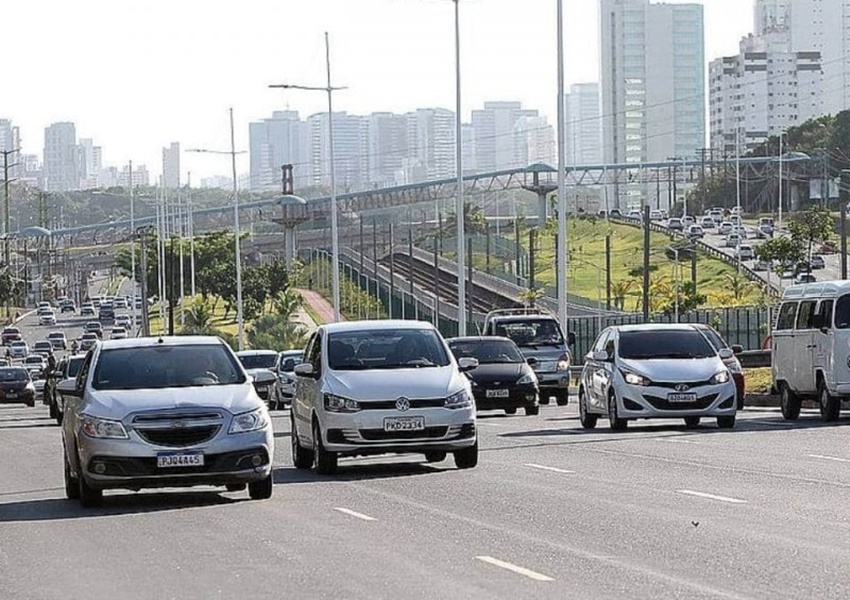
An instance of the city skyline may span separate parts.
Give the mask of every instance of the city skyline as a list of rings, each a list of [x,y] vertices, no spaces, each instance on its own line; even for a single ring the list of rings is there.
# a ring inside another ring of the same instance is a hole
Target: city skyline
[[[335,83],[350,86],[335,101],[337,110],[355,114],[412,111],[423,106],[453,107],[453,13],[450,1],[365,0],[356,7],[340,0],[312,0],[281,5],[266,0],[246,6],[188,0],[178,6],[160,0],[129,8],[117,24],[107,1],[90,0],[72,5],[48,0],[14,4],[4,13],[16,23],[8,43],[28,50],[28,67],[15,74],[15,93],[0,106],[0,118],[9,118],[21,129],[23,153],[40,155],[43,129],[54,122],[71,121],[103,148],[103,164],[120,165],[130,161],[159,168],[162,148],[177,139],[183,147],[229,149],[227,106],[235,107],[237,149],[248,149],[248,123],[288,108],[306,115],[323,112],[322,95],[285,93],[266,89],[267,84],[283,82],[314,84],[323,81],[322,31],[330,31]],[[516,100],[555,122],[555,53],[554,2],[541,2],[521,13],[510,0],[461,2],[464,90],[463,119],[468,123],[472,110],[487,101]],[[597,0],[566,5],[567,84],[598,81]],[[712,0],[706,3],[706,59],[735,53],[739,39],[752,29],[752,7],[742,10],[740,0]],[[64,68],[49,48],[65,45],[84,55],[97,57],[95,73],[84,76],[78,69]],[[227,173],[227,165],[206,156],[183,155],[182,172],[191,171],[199,178]],[[33,48],[32,38],[53,40],[42,48]],[[241,157],[238,171],[248,172],[248,157]],[[86,94],[74,93],[85,84]]]

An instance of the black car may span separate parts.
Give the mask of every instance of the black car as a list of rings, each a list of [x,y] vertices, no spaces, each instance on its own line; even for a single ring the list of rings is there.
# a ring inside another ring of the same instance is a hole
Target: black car
[[[77,354],[79,355],[66,356],[60,360],[56,367],[48,376],[46,380],[43,396],[43,403],[48,405],[50,417],[56,420],[57,424],[61,425],[64,414],[64,401],[61,395],[56,392],[57,385],[63,380],[76,378],[85,359],[85,354]]]
[[[30,407],[35,407],[35,389],[29,372],[24,367],[7,367],[5,368],[0,368],[0,403],[23,403]]]
[[[472,383],[472,388],[477,410],[503,410],[508,414],[515,414],[518,408],[523,408],[526,415],[539,415],[539,390],[536,376],[530,363],[537,362],[534,358],[525,359],[516,344],[510,338],[494,336],[453,338],[447,341],[451,350],[457,359],[468,357],[477,359],[479,363],[478,367],[466,373]]]

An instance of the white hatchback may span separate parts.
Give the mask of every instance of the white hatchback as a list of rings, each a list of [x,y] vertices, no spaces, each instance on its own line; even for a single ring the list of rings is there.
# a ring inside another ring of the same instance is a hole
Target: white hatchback
[[[312,468],[322,475],[336,471],[339,457],[396,453],[422,453],[429,462],[442,462],[450,451],[459,469],[477,466],[478,452],[475,411],[470,382],[463,372],[477,367],[476,359],[464,358],[456,361],[439,332],[427,322],[387,320],[337,323],[320,326],[313,334],[305,350],[304,363],[295,367],[296,387],[291,413],[291,438],[293,463],[300,469]]]
[[[734,428],[736,417],[736,386],[725,362],[734,355],[728,347],[717,351],[697,328],[688,324],[674,325],[646,324],[610,327],[600,334],[586,358],[579,385],[579,410],[582,427],[593,429],[599,416],[607,416],[612,430],[624,430],[631,419],[682,418],[688,428],[698,426],[702,417],[715,417],[719,428]]]

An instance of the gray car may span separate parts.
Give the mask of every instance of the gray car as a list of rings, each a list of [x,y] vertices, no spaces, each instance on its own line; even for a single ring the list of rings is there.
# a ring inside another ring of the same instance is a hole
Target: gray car
[[[274,440],[268,409],[255,392],[251,380],[232,351],[221,339],[207,336],[112,340],[101,343],[88,353],[76,379],[59,382],[58,390],[65,402],[62,428],[66,495],[87,507],[101,504],[104,489],[134,489],[205,485],[226,486],[229,492],[247,488],[252,499],[265,499],[272,495],[272,461],[274,454]]]

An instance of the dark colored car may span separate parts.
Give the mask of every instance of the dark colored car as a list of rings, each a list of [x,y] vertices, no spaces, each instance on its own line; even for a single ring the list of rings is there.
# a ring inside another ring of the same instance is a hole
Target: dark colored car
[[[0,335],[0,339],[2,340],[2,345],[7,346],[13,341],[18,341],[22,339],[21,333],[19,328],[14,327],[5,327]]]
[[[745,377],[740,362],[736,356],[722,360],[732,376],[736,389],[737,409],[741,411],[744,407],[745,395]],[[734,354],[738,354],[744,350],[740,345],[734,345],[730,347],[719,333],[710,326],[702,324],[694,324],[693,326],[701,332],[707,338],[709,342],[718,352],[722,349],[727,348],[731,349]]]
[[[0,368],[0,403],[23,403],[30,407],[35,407],[35,388],[30,375],[26,368],[20,367],[9,367],[5,368]]]
[[[53,343],[50,341],[36,341],[32,349],[33,353],[42,355],[46,358],[53,354]]]
[[[477,410],[503,410],[508,414],[515,414],[518,408],[523,408],[526,415],[539,415],[538,397],[539,393],[537,378],[530,363],[537,363],[535,358],[526,359],[515,343],[507,337],[487,336],[454,338],[447,340],[450,349],[457,359],[466,358],[474,358],[478,360],[478,367],[465,373],[472,383],[472,388]]]
[[[98,310],[98,319],[102,325],[112,325],[115,321],[115,309],[112,303],[102,303]]]
[[[278,378],[276,372],[278,360],[278,352],[271,350],[261,350],[246,350],[235,353],[239,360],[252,378],[255,389],[260,398],[267,402],[270,409],[281,409],[283,405]]]
[[[67,379],[74,379],[79,372],[85,358],[84,354],[70,356],[66,356],[58,363],[56,368],[48,375],[45,385],[43,397],[43,403],[48,405],[50,417],[56,420],[57,424],[61,425],[64,414],[64,401],[61,395],[57,391],[57,387],[60,382]]]

